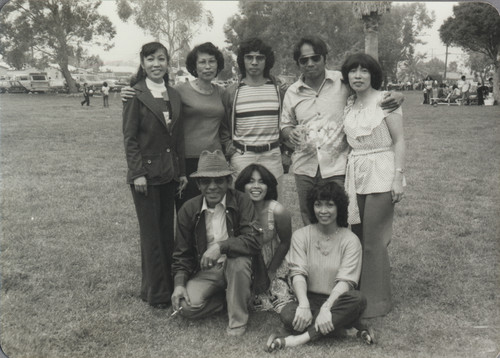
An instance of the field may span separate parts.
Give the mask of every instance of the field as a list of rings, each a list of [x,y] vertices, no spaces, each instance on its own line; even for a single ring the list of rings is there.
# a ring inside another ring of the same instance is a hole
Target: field
[[[0,290],[0,342],[5,353],[12,358],[107,357],[264,357],[263,347],[268,335],[280,326],[277,315],[262,313],[251,315],[247,334],[241,338],[226,338],[227,315],[221,314],[209,319],[193,322],[178,317],[170,318],[170,310],[153,310],[139,299],[140,265],[138,226],[129,189],[125,183],[126,166],[121,131],[121,106],[118,96],[111,94],[109,109],[102,108],[101,98],[91,98],[91,107],[80,107],[81,98],[62,95],[1,94],[0,99],[1,199]],[[393,239],[390,248],[395,309],[387,316],[369,321],[376,331],[379,343],[375,346],[366,346],[353,336],[330,339],[274,354],[281,357],[495,357],[500,347],[499,300],[500,128],[499,107],[434,107],[421,105],[421,93],[405,92],[404,116],[407,145],[407,194],[396,210]],[[293,214],[295,229],[301,224],[292,177],[287,177],[285,194],[282,200]]]

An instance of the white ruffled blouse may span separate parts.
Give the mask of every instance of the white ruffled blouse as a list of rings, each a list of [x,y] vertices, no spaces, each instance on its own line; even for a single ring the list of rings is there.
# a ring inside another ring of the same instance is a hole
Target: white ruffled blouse
[[[379,106],[385,93],[381,91],[379,100],[361,109],[352,109],[356,97],[350,96],[344,112],[344,130],[349,145],[352,149],[349,156],[346,177],[346,190],[349,194],[351,205],[356,203],[355,195],[387,192],[391,190],[395,173],[393,142],[385,119],[388,114]],[[352,212],[350,207],[349,216],[350,224],[359,223],[359,213]],[[402,114],[402,110],[399,108],[392,113]]]

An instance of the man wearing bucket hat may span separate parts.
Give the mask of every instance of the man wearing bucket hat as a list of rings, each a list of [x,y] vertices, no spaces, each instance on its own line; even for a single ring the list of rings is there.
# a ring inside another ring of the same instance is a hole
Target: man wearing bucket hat
[[[219,150],[212,152],[204,150],[200,156],[197,171],[190,175],[195,179],[202,194],[186,202],[178,213],[178,224],[172,269],[174,276],[175,287],[172,297],[173,308],[185,317],[195,319],[205,317],[222,310],[226,300],[229,319],[227,334],[236,337],[245,333],[248,320],[248,305],[252,292],[252,275],[254,292],[261,291],[268,287],[268,281],[261,254],[261,234],[262,230],[258,224],[252,201],[245,194],[230,188],[233,171],[227,163],[223,153]]]

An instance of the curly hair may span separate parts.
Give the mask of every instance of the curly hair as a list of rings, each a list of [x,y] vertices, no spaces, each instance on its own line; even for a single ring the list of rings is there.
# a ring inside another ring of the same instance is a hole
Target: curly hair
[[[348,209],[349,199],[343,187],[333,181],[319,186],[315,186],[309,190],[306,201],[311,223],[317,223],[318,219],[314,213],[314,203],[319,200],[332,200],[335,204],[337,208],[337,225],[340,227],[348,227]]]
[[[164,51],[167,58],[167,63],[171,60],[167,48],[162,44],[158,42],[151,42],[143,45],[140,54],[140,58],[141,64],[143,63],[145,58],[153,54],[160,49]],[[129,85],[133,86],[140,81],[147,77],[146,73],[142,67],[143,66],[139,66],[139,68],[135,76],[133,76]],[[163,77],[166,86],[169,82],[169,76],[167,71]]]
[[[211,55],[215,57],[217,62],[217,76],[224,68],[224,58],[222,52],[214,44],[210,42],[206,42],[195,47],[190,51],[186,58],[186,68],[189,73],[195,77],[199,77],[196,70],[196,64],[199,54],[206,54]]]
[[[360,67],[367,69],[369,71],[371,79],[371,87],[377,90],[379,90],[381,87],[383,79],[383,73],[380,64],[371,56],[367,54],[363,53],[358,53],[350,56],[345,60],[342,66],[341,70],[343,77],[344,83],[349,84],[348,75],[351,70]]]
[[[260,175],[265,185],[267,185],[267,192],[263,200],[277,200],[277,187],[278,183],[274,175],[265,167],[259,164],[250,164],[241,171],[237,178],[235,182],[235,189],[242,192],[245,192],[245,185],[249,183],[251,178],[254,171],[257,171]]]
[[[237,56],[237,62],[242,78],[246,78],[246,71],[244,59],[245,55],[251,52],[258,52],[266,56],[266,59],[264,71],[264,77],[269,78],[271,69],[274,65],[275,60],[274,53],[271,47],[258,38],[249,38],[240,43]]]

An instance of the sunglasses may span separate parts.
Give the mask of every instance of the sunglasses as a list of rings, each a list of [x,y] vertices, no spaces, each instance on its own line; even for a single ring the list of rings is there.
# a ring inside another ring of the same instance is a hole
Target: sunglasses
[[[245,55],[244,56],[244,60],[250,62],[256,61],[258,62],[262,62],[266,60],[266,56],[264,55],[253,55],[247,54]]]
[[[226,182],[226,178],[225,177],[221,177],[211,178],[204,177],[198,179],[198,183],[201,185],[207,186],[211,184],[212,182],[216,184],[217,185],[221,185],[225,183]]]
[[[316,63],[320,62],[321,60],[322,55],[316,54],[308,56],[303,56],[298,59],[299,64],[304,65],[306,65],[309,61],[309,59]]]

